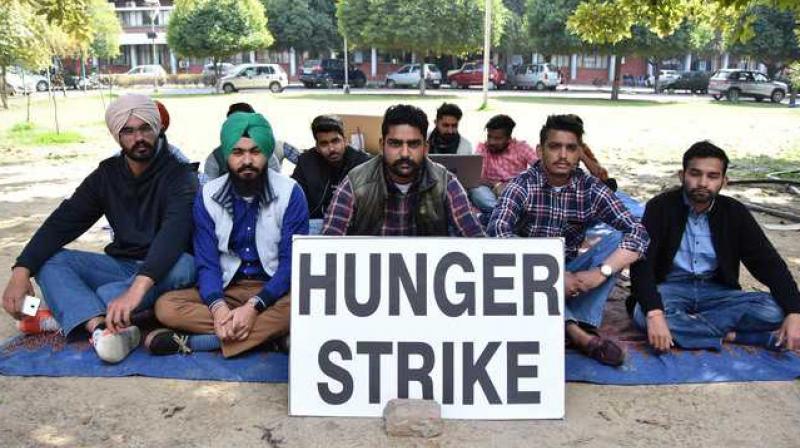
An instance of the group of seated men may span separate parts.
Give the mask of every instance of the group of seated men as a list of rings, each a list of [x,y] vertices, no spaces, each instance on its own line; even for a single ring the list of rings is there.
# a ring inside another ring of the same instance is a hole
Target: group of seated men
[[[25,296],[34,293],[30,278],[35,277],[50,313],[67,337],[87,331],[100,360],[119,363],[142,339],[137,319],[149,310],[163,326],[145,335],[144,345],[155,355],[220,350],[226,358],[260,346],[288,350],[292,237],[312,232],[330,235],[563,238],[565,246],[565,324],[567,341],[592,359],[616,367],[624,362],[625,352],[617,342],[597,332],[617,273],[630,266],[632,293],[628,310],[655,350],[718,348],[724,343],[759,345],[773,350],[800,349],[800,294],[787,266],[746,208],[734,199],[718,194],[725,184],[728,159],[724,151],[706,140],[694,144],[684,153],[680,187],[649,200],[642,221],[634,217],[603,179],[606,175],[583,142],[584,124],[576,115],[551,115],[541,128],[535,149],[511,138],[514,122],[509,116],[496,116],[487,123],[487,142],[476,149],[484,158],[485,185],[468,193],[454,174],[427,158],[429,152],[470,154],[472,145],[457,132],[462,113],[455,105],[442,105],[429,135],[427,114],[412,105],[395,105],[386,110],[381,129],[381,153],[373,157],[347,146],[341,121],[333,116],[316,117],[311,126],[316,145],[298,156],[292,146],[276,142],[270,122],[246,105],[233,106],[221,128],[219,146],[205,163],[209,180],[198,187],[198,175],[167,141],[163,112],[145,95],[124,95],[110,105],[105,115],[108,128],[121,152],[103,161],[47,219],[18,256],[3,296],[3,308],[16,319],[39,320],[44,314],[26,318],[20,313]],[[114,237],[101,254],[63,248],[105,215]],[[297,162],[291,178],[268,168],[278,145]],[[738,281],[741,262],[771,293],[743,292]],[[615,229],[586,250],[586,231],[602,222]],[[582,160],[589,172],[578,167]]]

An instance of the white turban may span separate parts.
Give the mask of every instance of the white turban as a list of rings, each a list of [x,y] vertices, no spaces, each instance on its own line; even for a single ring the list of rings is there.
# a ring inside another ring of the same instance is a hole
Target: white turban
[[[119,143],[119,132],[133,115],[151,126],[157,135],[161,130],[161,118],[156,104],[147,96],[138,94],[128,94],[120,97],[115,101],[109,105],[105,115],[106,124],[113,138]]]

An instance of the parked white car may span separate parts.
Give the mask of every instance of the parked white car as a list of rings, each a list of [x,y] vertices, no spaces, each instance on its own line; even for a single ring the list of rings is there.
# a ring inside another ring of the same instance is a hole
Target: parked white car
[[[396,71],[388,74],[386,78],[385,84],[387,88],[391,88],[404,86],[413,87],[419,87],[421,78],[420,69],[420,64],[406,64]],[[433,64],[426,64],[426,87],[437,89],[441,86],[442,80],[442,74],[439,68]]]
[[[231,93],[241,89],[256,88],[268,88],[274,93],[281,93],[288,85],[288,75],[280,65],[276,64],[240,64],[232,69],[229,74],[221,78],[219,82],[222,88],[225,93]]]
[[[142,79],[148,79],[152,80],[153,78],[157,79],[160,84],[166,84],[167,72],[161,65],[155,64],[153,65],[139,65],[130,69],[125,75]]]
[[[20,93],[38,91],[40,92],[47,91],[49,87],[49,83],[46,77],[27,71],[23,71],[16,67],[8,67],[5,81],[7,86],[11,88],[12,93]]]
[[[667,85],[677,80],[680,76],[680,72],[676,70],[663,69],[665,70],[659,70],[659,83],[662,88],[666,88]],[[647,86],[651,87],[655,85],[655,75],[650,75],[647,80]]]
[[[541,91],[546,89],[553,90],[561,83],[561,76],[558,70],[552,65],[548,63],[541,63],[537,64],[524,64],[516,67],[509,79],[509,85],[514,88],[521,89],[535,89]]]

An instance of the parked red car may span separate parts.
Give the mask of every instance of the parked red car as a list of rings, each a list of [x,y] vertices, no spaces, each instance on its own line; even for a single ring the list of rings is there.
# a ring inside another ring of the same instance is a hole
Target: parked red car
[[[451,88],[467,88],[474,85],[482,85],[483,81],[483,62],[467,62],[459,69],[448,73],[448,78]],[[489,87],[491,89],[497,88],[498,89],[505,87],[506,83],[506,76],[503,71],[490,64]]]

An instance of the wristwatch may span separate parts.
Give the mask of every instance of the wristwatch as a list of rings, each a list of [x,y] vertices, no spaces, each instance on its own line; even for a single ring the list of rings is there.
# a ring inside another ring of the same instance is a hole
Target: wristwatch
[[[248,300],[248,303],[253,306],[253,307],[259,314],[264,311],[266,307],[264,303],[259,297],[255,296]]]
[[[614,270],[610,265],[606,264],[602,264],[599,269],[602,274],[606,277],[610,277],[614,274]]]

